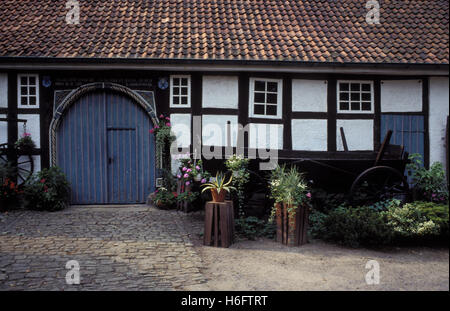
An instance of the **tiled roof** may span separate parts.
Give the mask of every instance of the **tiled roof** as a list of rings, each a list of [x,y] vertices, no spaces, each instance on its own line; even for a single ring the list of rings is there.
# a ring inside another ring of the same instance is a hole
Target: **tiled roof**
[[[398,63],[421,64],[449,64],[449,0],[381,0],[380,25],[369,25],[366,21],[366,0],[133,0],[80,0],[81,13],[79,25],[68,25],[65,20],[68,11],[65,0],[0,0],[0,56],[6,57],[95,58],[170,59],[284,61],[350,63]]]

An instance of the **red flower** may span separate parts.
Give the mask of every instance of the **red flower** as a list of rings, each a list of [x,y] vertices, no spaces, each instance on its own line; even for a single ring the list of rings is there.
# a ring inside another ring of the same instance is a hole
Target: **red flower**
[[[154,133],[154,129],[150,129],[149,132],[153,134]]]
[[[46,182],[46,178],[45,180],[44,178],[40,180],[41,183],[45,183]]]

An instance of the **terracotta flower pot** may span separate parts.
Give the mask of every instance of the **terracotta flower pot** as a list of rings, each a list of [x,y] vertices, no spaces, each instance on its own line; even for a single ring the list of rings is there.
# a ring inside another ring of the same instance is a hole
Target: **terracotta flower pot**
[[[212,198],[213,202],[224,202],[225,200],[226,191],[225,190],[221,190],[220,193],[215,189],[211,189]]]

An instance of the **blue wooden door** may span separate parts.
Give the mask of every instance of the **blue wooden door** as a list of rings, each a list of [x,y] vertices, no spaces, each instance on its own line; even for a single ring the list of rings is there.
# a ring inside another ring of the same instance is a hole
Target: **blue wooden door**
[[[127,97],[113,92],[97,91],[83,96],[77,102],[72,105],[64,115],[58,130],[57,141],[57,154],[58,164],[66,174],[71,184],[71,204],[121,204],[144,203],[149,193],[154,190],[155,171],[154,166],[154,142],[153,137],[149,132],[151,125],[150,119],[144,110]]]
[[[393,134],[391,140],[391,144],[399,145],[403,145],[409,154],[418,153],[424,157],[424,140],[425,136],[424,123],[424,117],[420,115],[400,115],[386,114],[381,116],[381,139],[383,140],[388,130],[392,130]]]

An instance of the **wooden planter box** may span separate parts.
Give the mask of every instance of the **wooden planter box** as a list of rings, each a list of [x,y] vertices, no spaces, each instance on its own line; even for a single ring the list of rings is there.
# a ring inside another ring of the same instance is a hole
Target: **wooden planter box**
[[[308,211],[308,207],[304,206],[296,209],[295,215],[289,215],[288,208],[288,204],[282,203],[284,204],[278,203],[276,205],[276,227],[277,225],[276,238],[277,242],[279,242],[289,246],[297,246],[302,245],[307,243],[307,233],[309,212]]]

